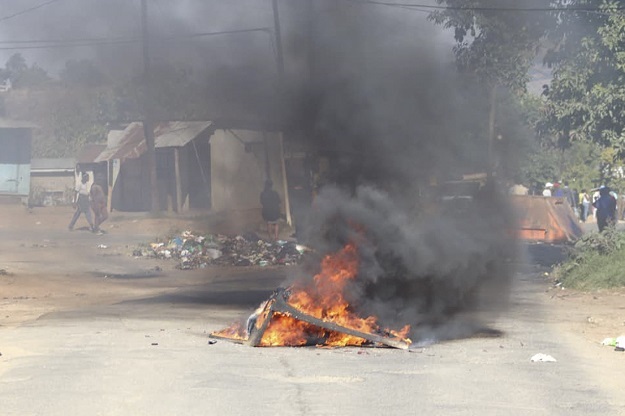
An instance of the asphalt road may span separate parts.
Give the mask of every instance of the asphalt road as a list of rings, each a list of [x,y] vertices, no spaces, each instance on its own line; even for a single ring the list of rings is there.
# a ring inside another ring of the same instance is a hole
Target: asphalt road
[[[313,348],[253,348],[221,341],[209,346],[207,334],[229,323],[261,301],[283,280],[283,269],[271,269],[218,272],[171,272],[166,276],[144,278],[138,283],[162,288],[156,294],[114,303],[48,314],[16,327],[0,327],[0,414],[7,416],[42,415],[342,415],[346,416],[411,414],[432,415],[625,415],[625,395],[609,387],[609,380],[603,380],[585,350],[576,347],[543,300],[545,287],[540,268],[528,265],[516,278],[511,308],[493,323],[493,327],[504,332],[501,337],[462,339],[407,351],[388,349],[358,348],[329,349]],[[557,358],[557,362],[529,362],[536,353],[545,353]]]

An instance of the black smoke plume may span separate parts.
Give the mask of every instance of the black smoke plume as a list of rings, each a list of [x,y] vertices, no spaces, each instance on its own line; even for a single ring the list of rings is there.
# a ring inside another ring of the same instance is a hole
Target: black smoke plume
[[[469,335],[482,328],[487,318],[506,304],[516,248],[512,233],[514,220],[505,198],[493,180],[484,183],[468,198],[445,200],[444,182],[469,173],[489,171],[488,140],[484,136],[489,107],[478,88],[466,85],[466,79],[455,71],[449,56],[438,52],[433,26],[398,27],[396,11],[386,12],[342,2],[330,2],[337,8],[316,13],[309,45],[313,50],[309,82],[292,96],[290,119],[307,128],[309,145],[330,160],[327,184],[321,189],[310,210],[305,237],[321,256],[335,252],[350,241],[357,244],[361,263],[357,281],[350,286],[350,300],[363,316],[376,315],[383,326],[398,328],[410,323],[413,338],[421,342]],[[306,278],[314,274],[316,261],[297,277]]]

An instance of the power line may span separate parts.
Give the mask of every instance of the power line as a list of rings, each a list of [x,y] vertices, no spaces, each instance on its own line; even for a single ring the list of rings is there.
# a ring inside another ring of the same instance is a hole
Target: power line
[[[13,18],[33,11],[43,7],[50,4],[54,3],[61,0],[50,0],[45,2],[14,13],[3,17],[0,17],[0,22],[8,20]]]
[[[600,7],[541,7],[526,8],[510,7],[490,7],[468,6],[453,6],[433,5],[413,3],[403,3],[374,0],[346,0],[354,3],[395,7],[404,8],[417,8],[433,10],[448,10],[471,11],[486,11],[509,12],[555,12],[559,11],[574,12],[601,12],[625,10],[625,6],[614,6],[602,8]]]
[[[126,40],[133,39],[139,39],[139,37],[133,36],[121,36],[117,37],[97,38],[83,38],[61,39],[42,39],[20,40],[0,40],[0,45],[5,44],[57,44],[68,43],[91,42],[95,42],[93,43],[108,41]]]
[[[24,44],[24,46],[0,46],[0,50],[43,49],[48,49],[74,47],[83,47],[109,45],[132,44],[142,41],[140,36],[130,36],[128,37],[90,38],[67,39],[47,40],[38,39],[34,40],[24,40],[0,41],[0,45],[7,45]],[[238,29],[210,32],[203,32],[168,36],[160,38],[153,37],[160,41],[178,41],[204,37],[259,32],[272,33],[272,29],[267,27],[259,27],[261,28]]]

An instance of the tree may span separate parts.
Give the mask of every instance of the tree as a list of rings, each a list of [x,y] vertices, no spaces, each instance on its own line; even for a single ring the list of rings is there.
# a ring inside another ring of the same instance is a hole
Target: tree
[[[546,91],[547,99],[547,109],[542,125],[542,131],[553,132],[562,146],[574,141],[586,141],[595,143],[605,148],[614,148],[618,157],[625,157],[625,55],[622,51],[625,47],[625,11],[619,9],[625,2],[619,1],[597,1],[580,0],[572,2],[577,6],[597,5],[601,13],[580,13],[562,16],[559,28],[554,34],[554,46],[546,58],[546,63],[553,67],[553,80]]]
[[[502,85],[514,90],[524,90],[528,79],[528,71],[532,64],[540,42],[553,18],[550,14],[531,11],[519,11],[519,2],[515,0],[502,0],[497,2],[497,8],[493,8],[493,2],[486,0],[437,0],[437,3],[449,6],[449,8],[433,12],[429,18],[436,23],[453,30],[456,43],[454,50],[459,67],[463,70],[474,74],[487,85]],[[522,8],[545,7],[545,0],[531,0],[523,2]]]
[[[17,78],[24,72],[28,69],[25,58],[19,53],[15,53],[8,59],[5,65],[5,69],[7,76],[13,78]]]
[[[526,91],[526,85],[529,79],[529,70],[535,58],[539,46],[552,18],[549,14],[521,10],[517,0],[504,0],[497,2],[497,7],[493,8],[493,2],[486,0],[436,0],[440,4],[448,5],[448,8],[433,12],[429,18],[436,23],[453,30],[456,42],[454,49],[456,60],[461,71],[471,74],[489,96],[488,125],[486,131],[489,174],[496,170],[502,165],[499,153],[503,150],[509,153],[513,147],[519,147],[508,141],[497,140],[500,138],[509,139],[511,135],[502,133],[507,127],[502,115],[510,121],[516,118],[511,112],[517,104],[510,93],[516,94],[517,98]],[[544,7],[544,0],[531,0],[523,2],[523,8]],[[497,107],[504,99],[509,105],[505,108]],[[511,127],[518,130],[516,126]]]
[[[33,156],[38,157],[75,157],[84,144],[91,143],[105,143],[109,128],[108,120],[116,118],[116,100],[112,91],[103,88],[90,90],[80,89],[50,91],[54,98],[53,103],[48,102],[41,105],[42,109],[38,117],[38,122],[41,127],[33,142]]]
[[[2,80],[10,79],[11,82],[14,88],[19,88],[38,87],[47,83],[51,80],[46,71],[35,63],[29,67],[24,57],[19,53],[14,53],[7,61],[4,68],[0,74]]]

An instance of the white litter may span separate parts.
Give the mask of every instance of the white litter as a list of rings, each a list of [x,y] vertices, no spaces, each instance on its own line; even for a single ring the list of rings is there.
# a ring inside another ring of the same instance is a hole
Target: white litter
[[[541,353],[539,353],[535,355],[531,358],[532,363],[533,362],[556,362],[557,360],[553,357],[549,355]]]
[[[601,343],[602,345],[607,346],[616,346],[616,339],[614,338],[605,338]]]

